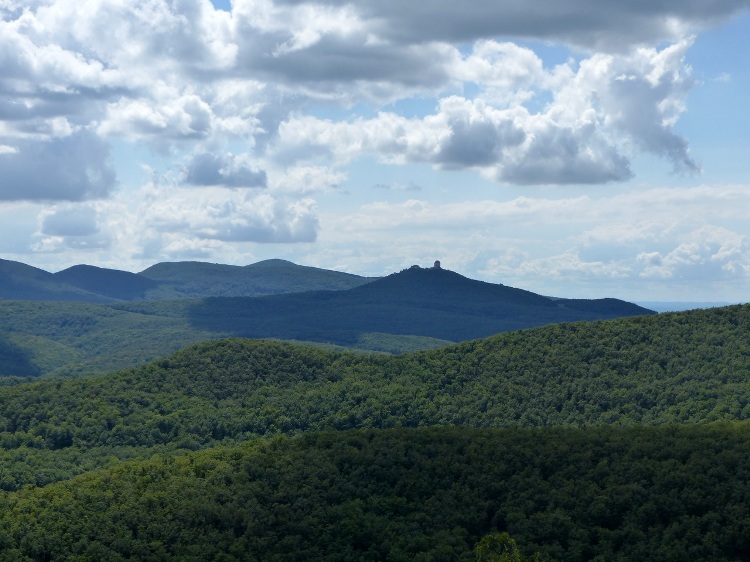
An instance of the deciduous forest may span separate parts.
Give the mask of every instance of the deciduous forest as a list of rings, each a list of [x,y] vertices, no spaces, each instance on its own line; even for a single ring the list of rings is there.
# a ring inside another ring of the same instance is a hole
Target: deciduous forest
[[[0,390],[0,549],[7,560],[472,560],[483,555],[476,548],[509,536],[525,560],[750,560],[750,460],[747,425],[750,415],[750,305],[591,322],[564,323],[507,333],[432,350],[398,355],[354,353],[279,342],[233,338],[200,343],[141,367],[79,379],[9,379]]]

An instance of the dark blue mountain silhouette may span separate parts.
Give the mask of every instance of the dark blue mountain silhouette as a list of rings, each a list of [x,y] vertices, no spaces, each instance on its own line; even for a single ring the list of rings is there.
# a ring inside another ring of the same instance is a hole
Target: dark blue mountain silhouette
[[[424,269],[416,266],[346,291],[321,291],[256,298],[205,298],[191,307],[190,318],[196,327],[243,337],[268,337],[348,344],[355,343],[362,333],[377,332],[407,335],[417,335],[455,341],[479,338],[502,332],[559,322],[605,319],[654,313],[648,309],[617,299],[576,300],[550,298],[520,289],[473,280],[451,271],[435,268]]]

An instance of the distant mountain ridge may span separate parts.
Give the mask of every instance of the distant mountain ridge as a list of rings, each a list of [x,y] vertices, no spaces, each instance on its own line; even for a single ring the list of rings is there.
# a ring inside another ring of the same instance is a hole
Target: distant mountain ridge
[[[617,299],[564,299],[547,297],[525,290],[474,280],[445,269],[413,267],[376,280],[295,265],[278,259],[243,267],[196,263],[158,264],[141,275],[80,265],[56,274],[33,271],[44,283],[51,277],[71,289],[68,301],[82,296],[109,300],[97,302],[48,302],[0,299],[0,346],[6,348],[6,364],[0,376],[109,370],[133,366],[199,341],[233,336],[303,341],[390,353],[428,348],[547,324],[608,319],[654,314],[648,309]],[[360,283],[355,287],[260,296],[222,296],[183,298],[175,296],[210,291],[220,294],[236,290],[300,290],[313,286],[317,284]],[[114,296],[134,298],[116,300]],[[141,293],[149,298],[137,299]]]
[[[86,265],[76,265],[56,273],[52,273],[18,262],[0,259],[0,299],[11,300],[71,301],[109,303],[120,301],[157,300],[217,296],[258,296],[317,290],[335,290],[348,289],[371,281],[373,279],[347,273],[300,265],[282,259],[271,259],[244,266],[223,265],[204,262],[168,262],[156,264],[139,273],[135,273]]]
[[[597,320],[653,314],[651,310],[617,299],[562,299],[546,297],[529,291],[470,279],[455,272],[439,268],[413,267],[345,291],[322,291],[241,299],[212,298],[199,301],[191,308],[189,315],[194,326],[203,330],[222,331],[241,337],[294,339],[350,345],[366,332],[425,336],[444,340],[461,341],[489,336],[497,333],[561,322]]]
[[[201,262],[163,262],[150,267],[138,274],[163,286],[169,286],[183,297],[236,296],[258,296],[302,292],[314,290],[344,290],[368,283],[374,279],[342,272],[301,265],[282,259],[270,259],[243,266],[224,265]]]
[[[146,298],[147,292],[158,288],[159,283],[142,275],[124,271],[103,268],[87,265],[76,265],[52,275],[54,279],[94,294],[116,300],[136,300]]]
[[[100,302],[107,299],[66,283],[55,278],[55,275],[41,269],[18,262],[0,259],[0,299],[14,300],[77,301]]]

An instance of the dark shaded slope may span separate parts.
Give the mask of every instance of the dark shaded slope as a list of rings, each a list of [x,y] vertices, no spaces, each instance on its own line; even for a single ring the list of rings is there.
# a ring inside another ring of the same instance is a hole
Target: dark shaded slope
[[[748,424],[719,424],[714,426],[486,430],[431,428],[331,432],[267,441],[121,465],[40,489],[30,488],[0,497],[0,544],[7,560],[80,560],[365,561],[476,561],[475,546],[488,533],[510,532],[527,560],[577,561],[743,561],[750,552],[750,457]],[[522,561],[518,555],[493,559]]]
[[[406,349],[433,348],[442,343],[484,337],[506,331],[563,321],[596,319],[649,313],[645,310],[617,300],[587,301],[553,300],[530,292],[471,280],[450,271],[412,269],[345,291],[321,291],[262,297],[122,301],[106,305],[0,300],[0,328],[15,334],[15,341],[40,374],[86,372],[127,367],[174,351],[180,347],[200,340],[232,336],[288,339],[340,344],[351,347],[400,352]],[[142,280],[135,274],[78,265],[60,274],[83,285],[123,299],[163,289],[148,289],[153,280]],[[262,262],[261,267],[275,268],[278,264]],[[409,342],[401,341],[402,336],[410,336]]]
[[[119,300],[132,300],[145,298],[147,291],[158,288],[158,282],[130,272],[103,268],[87,265],[77,265],[53,274],[54,279],[93,293]]]
[[[40,374],[40,370],[33,362],[29,356],[28,352],[20,348],[15,344],[4,334],[0,332],[0,377],[7,377],[16,376],[20,377],[37,376]]]
[[[228,297],[269,295],[316,290],[335,290],[348,289],[371,281],[371,279],[346,273],[299,265],[281,259],[271,259],[244,266],[236,266],[196,262],[178,262],[157,264],[138,274],[145,278],[159,282],[162,289],[170,288],[177,296],[191,297],[224,296]]]
[[[558,322],[603,319],[648,314],[653,312],[617,299],[585,300],[552,299],[519,289],[472,280],[448,270],[412,268],[346,291],[317,292],[252,299],[208,299],[194,304],[189,317],[197,327],[245,337],[269,337],[352,344],[364,333],[373,332],[424,336],[454,341],[460,341],[489,336],[493,334]]]
[[[59,281],[52,273],[18,262],[0,259],[0,299],[28,300],[101,302],[109,300],[105,297]]]
[[[215,296],[257,296],[316,290],[336,290],[349,289],[369,282],[373,279],[341,272],[299,265],[283,260],[268,260],[245,266],[236,266],[198,262],[159,263],[137,274],[129,272],[86,265],[76,265],[54,274],[17,262],[0,259],[0,299],[11,300],[70,301],[107,303],[115,301],[158,300]]]
[[[629,302],[613,298],[604,298],[600,299],[554,299],[555,304],[569,310],[575,310],[585,314],[601,315],[602,318],[612,318],[654,313],[654,311]]]

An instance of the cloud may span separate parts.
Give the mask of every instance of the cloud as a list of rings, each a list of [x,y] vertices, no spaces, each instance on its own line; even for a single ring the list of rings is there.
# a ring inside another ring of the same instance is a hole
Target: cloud
[[[87,252],[109,248],[112,242],[110,234],[100,228],[97,209],[88,205],[66,205],[43,210],[39,217],[40,223],[40,230],[35,236],[36,241],[33,245],[33,250],[37,252],[50,253],[64,253],[73,250]]]
[[[108,145],[94,134],[83,131],[68,136],[43,142],[21,141],[17,143],[16,151],[0,154],[0,177],[4,178],[0,192],[0,201],[40,200],[77,201],[107,197],[112,191],[116,183],[115,173],[109,161],[110,152]]]
[[[208,153],[195,154],[187,167],[184,180],[188,184],[199,186],[215,186],[222,185],[226,187],[265,187],[267,183],[267,177],[264,171],[255,169],[246,159],[229,154],[218,156]]]
[[[314,201],[309,199],[291,200],[266,193],[252,194],[244,190],[230,190],[222,188],[209,188],[188,192],[170,187],[152,186],[146,196],[148,203],[136,211],[136,220],[141,224],[142,236],[148,237],[157,235],[171,239],[179,238],[225,242],[286,243],[312,242],[316,239],[319,226]]]
[[[442,128],[448,132],[430,159],[435,163],[445,168],[488,167],[506,159],[507,151],[512,151],[523,144],[526,139],[526,132],[516,122],[517,113],[498,111],[485,105],[456,97],[451,97],[441,101],[438,119]]]
[[[602,296],[649,300],[728,300],[741,293],[750,278],[750,257],[745,216],[747,185],[686,188],[618,189],[599,191],[590,195],[566,196],[556,190],[546,197],[534,194],[503,201],[464,201],[440,204],[414,199],[397,203],[381,202],[365,204],[352,213],[336,217],[324,216],[324,229],[310,259],[322,266],[337,264],[340,268],[361,274],[384,274],[416,263],[428,265],[439,258],[445,267],[473,277],[523,288],[544,294],[585,298]],[[707,298],[706,287],[711,287],[712,295]],[[383,255],[382,247],[391,249]]]
[[[723,227],[708,225],[690,231],[686,236],[681,236],[675,246],[664,252],[655,251],[638,253],[637,260],[641,267],[640,276],[644,278],[673,279],[681,283],[704,283],[729,278],[746,278],[750,273],[750,246],[746,237]]]
[[[307,48],[293,51],[277,57],[268,57],[254,51],[247,55],[254,57],[246,63],[269,79],[308,88],[306,93],[312,97],[337,97],[346,102],[354,101],[356,96],[379,103],[422,91],[427,92],[442,88],[450,80],[449,67],[460,54],[455,48],[441,44],[396,47],[391,45],[369,45],[359,38],[353,39],[327,38]]]
[[[104,136],[119,136],[132,140],[144,139],[186,140],[198,140],[207,137],[210,132],[212,123],[212,112],[210,106],[197,95],[188,95],[173,99],[166,99],[158,103],[143,99],[133,100],[124,98],[108,105],[104,118],[98,129],[98,133]]]
[[[744,246],[728,239],[743,232],[745,217],[701,214],[723,194],[725,212],[746,209],[740,190],[643,190],[630,184],[633,194],[610,196],[639,169],[633,164],[641,154],[654,155],[678,173],[696,174],[701,168],[677,128],[694,82],[688,62],[693,35],[750,7],[750,0],[706,0],[626,2],[584,0],[523,2],[478,0],[459,6],[452,0],[425,3],[388,0],[232,0],[231,12],[214,9],[208,0],[128,2],[123,0],[75,0],[0,0],[0,213],[29,200],[40,218],[36,248],[62,260],[84,255],[106,243],[124,259],[233,258],[244,261],[256,243],[317,244],[320,254],[342,252],[330,263],[378,263],[379,273],[436,259],[481,271],[500,271],[524,284],[534,282],[547,266],[562,279],[678,279],[689,263],[709,265],[714,279],[732,269],[743,276]],[[412,192],[411,176],[423,187],[416,198],[397,206],[365,202],[376,186]],[[513,186],[566,185],[570,197],[519,197]],[[458,174],[437,175],[428,169],[468,171],[448,199],[467,198],[450,206],[435,203],[436,184],[449,190]],[[141,186],[133,172],[146,164],[164,184]],[[399,172],[362,176],[374,160],[385,167],[417,164]],[[344,192],[363,190],[344,204],[363,207],[338,218]],[[383,246],[404,254],[386,265]],[[470,202],[473,172],[482,200]],[[488,192],[489,179],[509,190]],[[715,241],[700,247],[696,232]],[[539,233],[540,224],[555,231],[551,237]],[[700,230],[722,225],[729,233]],[[607,189],[585,190],[585,186],[605,184]],[[320,194],[321,211],[311,197]]]
[[[86,236],[90,236],[98,233],[99,229],[97,223],[97,214],[94,208],[86,206],[87,207],[73,207],[57,209],[44,215],[42,222],[41,233],[45,235],[56,236],[73,236],[77,237]]]
[[[583,258],[575,248],[561,254],[540,258],[526,260],[518,267],[515,275],[519,274],[526,277],[538,277],[553,280],[565,279],[571,281],[595,280],[599,281],[609,279],[626,279],[632,275],[631,265],[615,260],[608,259],[602,260],[591,260]],[[495,264],[495,271],[498,272],[503,270]],[[505,275],[509,273],[506,268]]]
[[[278,2],[239,2],[232,4],[237,36],[245,39],[239,44],[238,67],[255,76],[260,76],[273,82],[292,85],[296,88],[307,88],[306,94],[312,96],[341,96],[349,99],[353,88],[361,93],[382,90],[383,85],[414,87],[420,89],[443,84],[448,78],[444,63],[456,56],[456,49],[442,43],[395,45],[377,39],[370,31],[371,22],[361,19],[357,10],[346,4],[336,6],[310,2],[288,5]]]
[[[221,131],[240,125],[233,116],[215,116],[210,104],[197,91],[208,85],[206,96],[215,94],[210,84],[235,63],[236,47],[231,38],[231,19],[228,13],[215,10],[207,0],[187,0],[176,5],[160,0],[139,4],[91,0],[82,12],[79,4],[70,0],[31,3],[21,13],[14,9],[8,10],[8,19],[0,22],[0,135],[44,137],[53,134],[43,123],[64,116],[73,129],[83,126],[105,136],[116,136],[134,140],[146,139],[162,145],[174,141],[206,138],[216,125]]]
[[[52,38],[62,48],[77,52],[86,52],[90,58],[107,61],[112,68],[137,68],[143,71],[149,67],[162,72],[173,70],[177,64],[193,75],[218,68],[225,68],[233,64],[237,48],[231,37],[231,18],[226,12],[214,9],[206,0],[183,0],[178,5],[164,0],[136,3],[107,0],[88,0],[85,11],[80,9],[80,4],[74,0],[45,0],[18,18],[16,25],[41,42]],[[138,85],[145,76],[130,76]]]
[[[347,179],[346,174],[323,166],[293,166],[273,171],[271,182],[273,190],[277,192],[303,194],[328,192],[337,188]]]
[[[607,136],[592,123],[557,124],[550,116],[533,116],[523,109],[499,110],[477,101],[452,96],[441,101],[438,113],[422,119],[407,119],[394,114],[381,114],[375,119],[341,123],[302,117],[283,123],[280,128],[276,155],[280,160],[328,157],[343,163],[361,154],[376,154],[389,163],[419,162],[432,164],[441,169],[476,169],[502,182],[524,184],[604,183],[610,181],[621,181],[631,177],[629,162]]]
[[[253,247],[258,244],[298,244],[316,241],[320,228],[315,201],[305,198],[297,199],[278,194],[209,186],[198,189],[185,189],[176,184],[161,184],[149,183],[135,193],[118,191],[111,199],[87,205],[58,205],[48,208],[36,206],[39,219],[39,230],[33,237],[33,251],[38,255],[42,254],[59,269],[78,263],[97,263],[105,266],[136,271],[156,262],[189,259],[212,259],[227,263],[249,263],[253,258]],[[5,234],[6,211],[0,206],[0,235]],[[22,261],[28,262],[30,258],[19,255]]]
[[[522,157],[511,161],[505,166],[496,168],[493,174],[498,180],[519,185],[548,184],[602,184],[614,181],[623,181],[632,178],[629,159],[592,123],[582,123],[577,126],[561,127],[550,119],[541,118],[532,120],[530,124],[533,132]]]
[[[297,114],[281,124],[274,154],[281,162],[328,159],[344,164],[361,154],[375,154],[388,163],[425,162],[443,169],[474,169],[501,182],[521,185],[542,184],[600,184],[631,179],[631,158],[641,150],[667,159],[678,172],[698,173],[700,167],[690,156],[686,140],[674,133],[672,128],[684,108],[683,100],[694,83],[683,58],[692,41],[688,39],[659,50],[644,47],[626,55],[596,54],[577,63],[573,61],[546,71],[532,52],[517,47],[490,41],[480,41],[469,55],[455,66],[456,76],[481,81],[485,89],[474,99],[450,95],[439,100],[436,113],[420,118],[406,118],[395,113],[380,112],[375,118],[335,122]],[[522,102],[543,93],[552,100],[535,113]]]
[[[518,197],[507,201],[482,200],[445,204],[431,204],[428,200],[412,199],[398,203],[380,202],[370,203],[361,207],[359,211],[348,216],[342,223],[346,228],[347,233],[356,230],[362,231],[364,236],[373,231],[397,231],[412,228],[443,230],[449,232],[464,228],[468,225],[472,227],[488,228],[502,224],[513,224],[515,229],[520,225],[537,225],[543,222],[559,225],[568,222],[579,222],[581,213],[591,205],[591,199],[587,197],[552,199]]]
[[[214,9],[208,0],[186,0],[177,4],[163,0],[137,4],[91,0],[83,13],[73,0],[35,1],[19,12],[20,4],[5,2],[0,40],[0,142],[15,148],[19,139],[47,140],[87,129],[105,138],[146,141],[164,155],[209,154],[206,147],[227,146],[239,139],[255,151],[257,165],[232,169],[225,160],[192,162],[185,180],[194,185],[264,185],[261,169],[270,169],[267,156],[294,167],[329,167],[333,157],[342,165],[366,152],[391,163],[422,162],[444,169],[472,169],[505,184],[605,183],[631,178],[630,160],[640,150],[666,158],[677,171],[697,172],[699,167],[689,154],[687,141],[672,131],[693,82],[684,60],[691,41],[683,39],[687,32],[726,18],[748,3],[728,0],[701,3],[631,5],[613,2],[606,10],[589,0],[533,5],[480,0],[457,11],[454,2],[438,0],[429,8],[386,1],[235,1],[231,13]],[[492,38],[501,36],[530,38],[606,49],[549,69],[530,48]],[[362,102],[382,113],[375,117],[325,122],[309,115],[309,105],[322,101],[347,108]],[[417,96],[434,99],[435,113],[419,118],[382,110],[388,104]],[[666,41],[675,43],[659,50],[651,45]]]
[[[120,96],[131,88],[134,79],[119,69],[91,55],[90,51],[77,48],[68,49],[60,45],[61,36],[56,35],[57,29],[46,30],[32,11],[33,6],[24,6],[23,12],[17,14],[18,20],[0,20],[0,135],[12,138],[42,140],[71,134],[75,130],[90,125],[99,115],[105,101],[114,96]],[[41,5],[40,11],[48,8]]]
[[[453,79],[466,83],[475,84],[482,89],[482,98],[496,105],[518,105],[533,97],[536,84],[546,81],[543,61],[531,50],[507,41],[503,42],[481,38],[473,46],[471,53],[457,61],[451,73]]]
[[[315,203],[311,200],[300,200],[292,203],[268,198],[259,198],[248,204],[237,204],[229,201],[218,211],[217,216],[233,215],[233,219],[210,225],[197,229],[197,235],[204,238],[232,242],[285,243],[315,242],[319,224],[314,212]]]
[[[697,172],[701,169],[689,154],[687,141],[673,132],[672,127],[685,108],[683,100],[694,84],[689,68],[684,63],[686,53],[693,39],[686,39],[658,51],[652,48],[640,48],[630,57],[622,58],[599,56],[592,58],[581,74],[590,76],[590,80],[585,82],[585,87],[596,90],[596,98],[613,127],[630,135],[634,142],[646,151],[668,159],[676,171]],[[576,83],[573,90],[580,90],[580,86]]]
[[[28,262],[28,255],[31,250],[31,242],[38,230],[38,220],[39,210],[38,205],[25,202],[5,202],[0,205],[0,251],[5,259],[14,259],[21,261]],[[7,256],[15,254],[16,258]]]
[[[457,9],[454,0],[434,0],[427,5],[417,2],[405,3],[398,0],[325,0],[314,4],[333,10],[346,5],[354,10],[358,20],[367,22],[372,34],[385,40],[400,43],[419,43],[438,41],[461,43],[472,42],[478,38],[502,36],[562,42],[590,49],[619,49],[637,44],[672,41],[683,35],[727,19],[749,6],[747,0],[690,0],[676,4],[668,0],[641,3],[588,0],[573,0],[562,2],[555,0],[538,0],[533,3],[515,2],[498,2],[494,0],[476,0]],[[312,3],[305,0],[283,0],[275,4],[299,11]],[[253,4],[252,0],[238,0],[234,6],[247,6]]]

